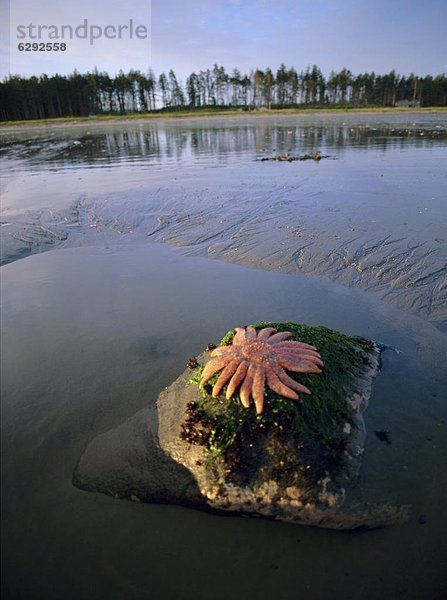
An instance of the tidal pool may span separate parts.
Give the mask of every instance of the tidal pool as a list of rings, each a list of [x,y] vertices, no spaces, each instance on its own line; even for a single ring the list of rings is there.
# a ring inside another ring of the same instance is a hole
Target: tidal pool
[[[395,114],[221,119],[2,128],[2,352],[2,427],[3,593],[10,599],[148,598],[160,600],[247,598],[441,599],[447,595],[447,534],[445,500],[447,494],[446,375],[446,186],[447,130],[444,113]],[[133,503],[79,490],[72,486],[72,472],[89,442],[101,433],[113,429],[149,403],[184,370],[186,361],[233,326],[261,320],[289,320],[323,325],[376,340],[387,346],[365,418],[369,435],[357,494],[372,501],[412,504],[412,518],[406,525],[367,532],[339,533],[258,520],[215,516],[177,507]],[[284,153],[303,154],[315,149],[331,156],[319,162],[260,162],[255,159]],[[390,444],[373,433],[388,431]]]
[[[167,246],[151,243],[110,250],[99,248],[68,249],[36,255],[3,267],[3,314],[2,357],[3,565],[4,589],[8,598],[154,598],[161,599],[250,598],[441,598],[445,591],[446,523],[445,514],[447,446],[445,392],[447,343],[444,334],[429,323],[388,305],[365,292],[301,276],[277,274],[199,258],[185,257]],[[76,489],[72,484],[72,473],[87,444],[99,434],[116,427],[147,404],[184,369],[186,360],[200,352],[209,341],[217,341],[231,326],[271,318],[321,324],[374,339],[391,347],[383,353],[383,367],[374,384],[370,405],[365,414],[368,432],[365,459],[357,492],[363,499],[413,505],[410,523],[378,530],[353,533],[333,532],[258,520],[215,516],[177,507],[134,503]],[[373,431],[389,431],[391,445],[378,438]]]

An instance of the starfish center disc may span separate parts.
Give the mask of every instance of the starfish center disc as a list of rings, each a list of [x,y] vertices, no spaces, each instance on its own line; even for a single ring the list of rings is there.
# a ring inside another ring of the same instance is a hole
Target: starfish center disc
[[[252,341],[244,344],[241,348],[242,353],[243,357],[252,361],[260,361],[269,359],[273,358],[273,354],[272,349],[270,345],[264,342],[260,341]]]

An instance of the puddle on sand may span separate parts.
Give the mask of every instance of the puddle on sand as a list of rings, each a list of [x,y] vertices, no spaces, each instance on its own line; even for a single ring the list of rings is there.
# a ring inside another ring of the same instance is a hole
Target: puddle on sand
[[[186,257],[165,245],[149,243],[108,251],[98,248],[67,249],[31,257],[3,267],[2,397],[4,586],[11,598],[199,598],[354,598],[441,598],[445,592],[446,521],[445,516],[447,437],[445,433],[445,375],[446,337],[428,323],[394,308],[363,292],[306,278],[243,268],[217,261]],[[359,492],[372,500],[413,504],[413,519],[405,526],[347,534],[248,519],[214,516],[176,507],[136,504],[78,490],[71,485],[72,471],[90,439],[118,425],[148,403],[183,370],[187,359],[201,351],[210,340],[216,342],[230,327],[260,320],[290,320],[321,324],[374,339],[399,349],[383,353],[383,368],[376,380],[366,418],[368,436]],[[391,445],[382,442],[373,431],[389,430]]]

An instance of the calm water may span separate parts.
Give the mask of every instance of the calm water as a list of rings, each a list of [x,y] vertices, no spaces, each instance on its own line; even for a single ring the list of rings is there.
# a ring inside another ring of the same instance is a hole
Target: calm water
[[[137,124],[5,133],[3,219],[5,265],[2,269],[2,368],[3,566],[4,590],[7,598],[169,599],[252,598],[440,599],[446,597],[447,524],[445,502],[447,491],[446,336],[441,332],[444,262],[439,269],[444,243],[445,128],[437,115],[350,117],[344,125],[339,117],[199,123]],[[413,504],[413,515],[409,524],[371,532],[339,533],[256,520],[214,516],[176,507],[136,504],[78,490],[71,485],[72,471],[90,440],[116,426],[147,404],[184,369],[185,361],[234,326],[255,320],[287,320],[322,324],[388,344],[367,413],[368,442],[357,494],[363,499]],[[361,251],[355,260],[388,260],[388,267],[369,282],[353,267],[335,268],[337,252],[321,260],[320,247],[350,247],[355,237]],[[317,163],[256,163],[258,155],[276,155],[289,149],[299,155],[314,147],[335,158]],[[421,281],[399,287],[398,273],[418,266]],[[311,233],[315,241],[291,259],[290,240],[307,240]],[[389,244],[384,240],[399,220],[406,224]],[[389,430],[391,446],[374,436],[374,430]],[[364,232],[349,232],[348,223],[363,223]],[[313,278],[303,275],[314,264]]]

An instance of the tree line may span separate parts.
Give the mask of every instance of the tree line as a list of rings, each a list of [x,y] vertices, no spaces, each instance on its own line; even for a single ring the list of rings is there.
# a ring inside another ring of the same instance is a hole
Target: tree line
[[[338,72],[332,71],[327,78],[316,65],[300,72],[293,67],[287,68],[283,63],[275,73],[270,68],[253,70],[244,75],[236,68],[229,72],[216,64],[213,68],[191,73],[183,85],[172,70],[157,77],[151,69],[146,73],[137,70],[121,71],[115,76],[96,70],[82,74],[75,71],[70,75],[36,76],[26,78],[16,75],[10,76],[0,83],[0,121],[113,114],[143,113],[167,110],[218,108],[236,108],[243,109],[316,107],[447,106],[447,75],[399,76],[394,70],[384,76],[371,73],[355,75],[345,68]]]

